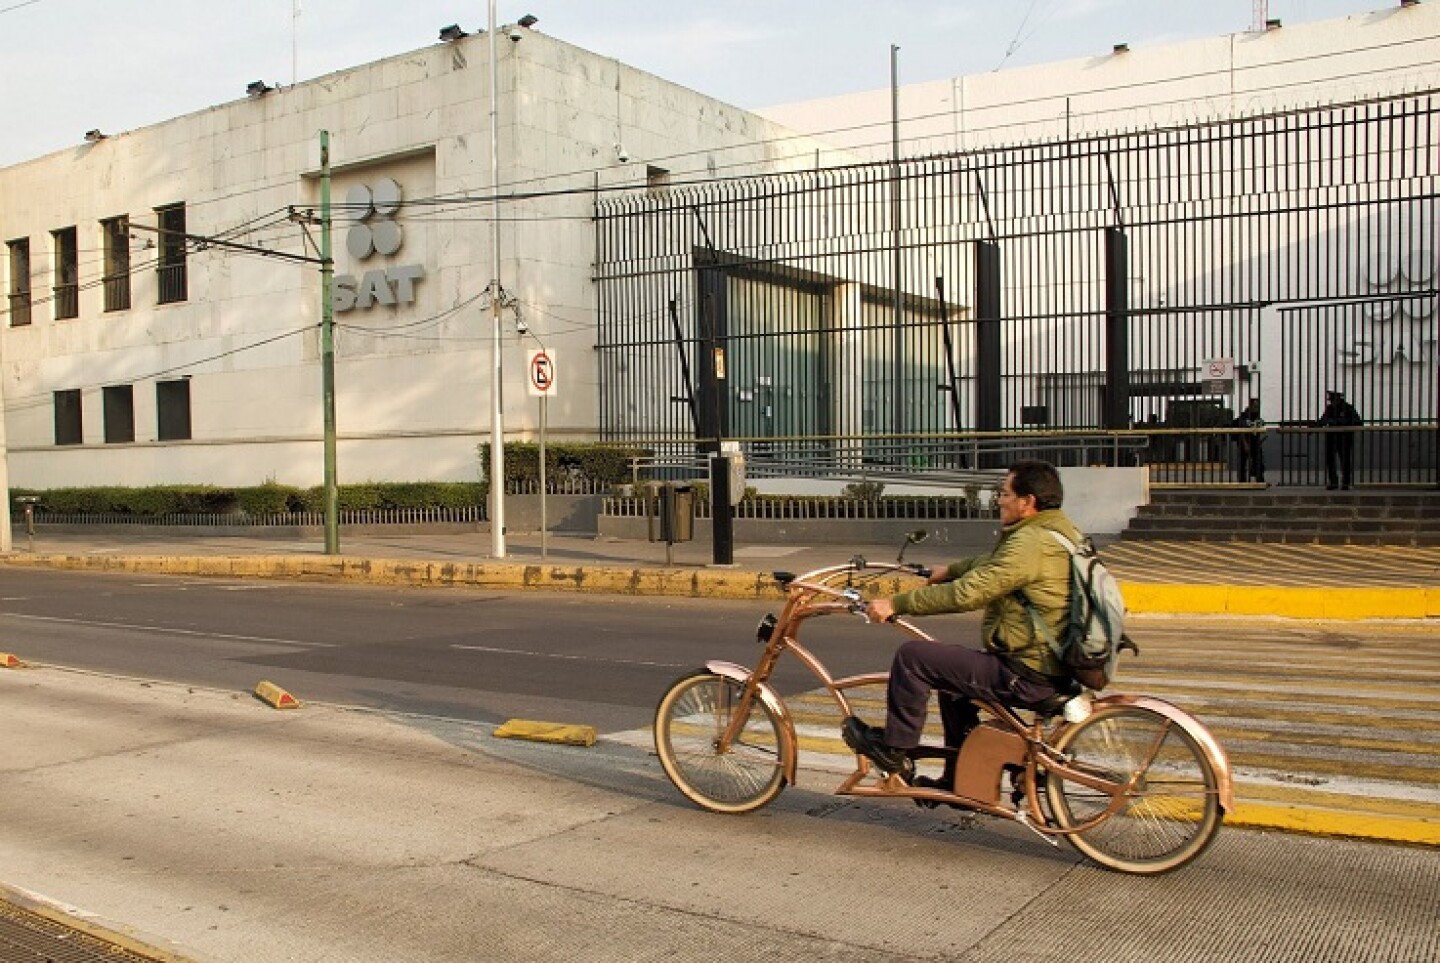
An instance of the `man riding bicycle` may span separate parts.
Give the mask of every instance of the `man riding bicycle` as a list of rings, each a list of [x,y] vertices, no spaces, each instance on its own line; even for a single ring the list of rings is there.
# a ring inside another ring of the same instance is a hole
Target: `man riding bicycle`
[[[1020,707],[1036,705],[1071,686],[1070,675],[1037,631],[1026,601],[1054,638],[1061,637],[1068,619],[1071,564],[1070,553],[1049,531],[1055,531],[1077,545],[1084,537],[1061,509],[1064,489],[1054,465],[1036,459],[1013,463],[998,493],[1002,531],[993,550],[986,554],[963,559],[934,574],[926,587],[869,603],[866,614],[874,621],[887,621],[898,615],[927,615],[985,609],[981,635],[984,651],[925,640],[907,641],[893,656],[887,691],[887,720],[884,728],[868,726],[853,716],[844,721],[845,742],[888,772],[909,773],[911,764],[906,751],[920,746],[929,693],[936,689],[947,746],[958,748],[980,719],[972,697]],[[949,755],[940,782],[917,776],[915,785],[950,788],[954,781],[955,756]]]

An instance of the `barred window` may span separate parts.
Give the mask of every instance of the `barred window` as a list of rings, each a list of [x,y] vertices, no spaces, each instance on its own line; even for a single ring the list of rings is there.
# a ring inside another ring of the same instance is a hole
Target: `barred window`
[[[155,209],[160,233],[158,268],[158,302],[162,304],[182,302],[188,299],[186,228],[185,204],[181,203]]]
[[[54,316],[56,320],[78,318],[78,252],[75,226],[70,226],[52,232],[54,251]]]
[[[28,237],[8,241],[9,279],[8,304],[10,326],[15,327],[31,324],[30,244]]]
[[[81,391],[78,389],[59,390],[53,393],[54,409],[54,432],[56,445],[78,445],[83,443]]]
[[[104,308],[106,312],[129,309],[131,305],[129,234],[128,216],[119,216],[101,221],[104,250]]]

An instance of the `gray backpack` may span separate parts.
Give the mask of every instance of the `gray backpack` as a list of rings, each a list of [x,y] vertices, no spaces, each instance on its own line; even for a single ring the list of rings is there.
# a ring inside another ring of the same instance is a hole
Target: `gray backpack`
[[[1138,655],[1139,649],[1125,633],[1126,608],[1117,581],[1100,559],[1091,541],[1087,537],[1079,547],[1063,535],[1051,529],[1050,534],[1069,552],[1071,563],[1070,598],[1068,616],[1059,639],[1055,638],[1030,601],[1021,592],[1018,596],[1031,618],[1037,634],[1044,639],[1060,662],[1078,682],[1090,689],[1101,690],[1113,680],[1119,651],[1127,650]]]

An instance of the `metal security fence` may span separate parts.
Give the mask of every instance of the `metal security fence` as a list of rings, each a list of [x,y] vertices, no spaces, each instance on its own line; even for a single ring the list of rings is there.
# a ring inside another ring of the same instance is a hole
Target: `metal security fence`
[[[1267,466],[1277,484],[1309,484],[1324,476],[1318,445],[1301,431],[1319,417],[1326,390],[1343,390],[1367,421],[1355,458],[1357,483],[1432,484],[1436,481],[1437,354],[1436,203],[1440,169],[1440,120],[1432,91],[1411,96],[1181,127],[732,181],[605,201],[598,208],[600,423],[605,439],[665,438],[712,447],[721,439],[743,438],[747,455],[825,461],[839,468],[894,463],[896,436],[951,436],[936,468],[964,462],[967,436],[1064,431],[1222,429],[1253,396],[1267,422],[1290,429]],[[1175,450],[1183,457],[1214,461],[1199,445]],[[965,468],[995,468],[995,461],[977,455]]]
[[[324,512],[291,512],[254,515],[246,513],[171,513],[159,515],[107,512],[62,513],[45,511],[43,506],[36,509],[34,518],[39,523],[50,525],[86,525],[233,528],[300,527],[324,526]],[[341,510],[337,516],[340,525],[407,525],[441,523],[478,523],[487,521],[486,506],[477,505],[457,507]]]

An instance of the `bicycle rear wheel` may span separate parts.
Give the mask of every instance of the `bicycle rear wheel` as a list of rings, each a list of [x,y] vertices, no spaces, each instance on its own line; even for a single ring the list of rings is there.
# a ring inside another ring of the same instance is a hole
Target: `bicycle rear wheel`
[[[722,753],[718,743],[737,710],[744,685],[731,678],[703,669],[678,679],[663,696],[657,707],[654,730],[655,746],[664,771],[684,796],[704,808],[723,813],[745,813],[771,802],[784,788],[784,776],[781,761],[782,727],[763,700],[754,697],[737,736]]]
[[[1153,875],[1176,869],[1199,856],[1214,838],[1221,823],[1217,774],[1208,756],[1183,728],[1163,715],[1141,706],[1099,707],[1091,717],[1063,734],[1055,747],[1067,755],[1073,769],[1127,786],[1115,812],[1094,827],[1065,837],[1082,854],[1105,867],[1134,874]],[[1066,829],[1082,825],[1105,812],[1115,799],[1109,793],[1083,785],[1050,769],[1046,778],[1046,797],[1057,824]]]

